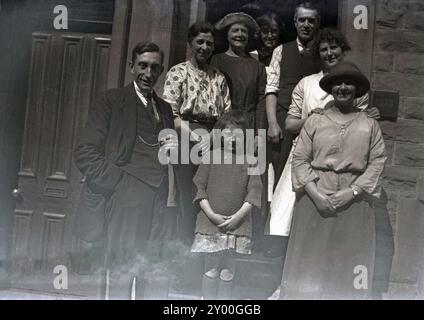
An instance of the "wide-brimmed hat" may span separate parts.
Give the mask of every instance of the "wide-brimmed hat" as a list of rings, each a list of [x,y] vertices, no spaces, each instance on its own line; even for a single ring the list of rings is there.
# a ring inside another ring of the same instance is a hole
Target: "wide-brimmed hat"
[[[225,16],[215,24],[215,28],[220,31],[224,30],[228,27],[236,23],[241,23],[245,25],[252,31],[254,32],[258,32],[259,31],[259,27],[257,23],[254,19],[254,18],[247,14],[242,12],[236,12],[234,13],[230,13]]]
[[[370,87],[370,83],[367,78],[354,63],[347,61],[342,61],[335,66],[327,75],[322,78],[319,84],[322,89],[328,93],[332,94],[332,89],[333,85],[338,84],[342,82],[353,83],[356,88],[356,94],[355,99],[364,95],[369,91]]]

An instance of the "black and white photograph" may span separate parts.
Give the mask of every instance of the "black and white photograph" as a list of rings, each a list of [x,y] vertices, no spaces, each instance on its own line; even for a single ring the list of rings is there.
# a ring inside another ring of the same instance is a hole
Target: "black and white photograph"
[[[261,316],[261,302],[275,305],[294,300],[424,300],[424,0],[0,0],[0,300],[128,300],[167,301],[160,313],[164,319],[213,315]],[[204,308],[187,306],[203,300],[211,302]]]

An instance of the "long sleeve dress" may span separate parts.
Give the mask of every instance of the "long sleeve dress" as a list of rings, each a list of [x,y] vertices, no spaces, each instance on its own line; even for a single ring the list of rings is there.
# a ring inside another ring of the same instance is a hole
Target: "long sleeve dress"
[[[194,201],[199,201],[203,199],[207,199],[212,209],[215,213],[227,216],[235,214],[242,206],[246,202],[260,209],[261,201],[262,183],[259,175],[248,175],[249,164],[236,164],[235,157],[230,165],[224,163],[223,153],[221,153],[221,164],[201,164],[193,180],[196,187],[196,193]],[[210,221],[204,212],[201,209],[197,216],[196,224],[195,237],[191,251],[194,252],[217,252],[229,249],[234,249],[237,253],[246,254],[251,254],[252,222],[252,218],[251,213],[248,214],[239,228],[231,232],[223,233]],[[213,154],[220,151],[214,149]]]
[[[225,53],[221,53],[212,57],[211,61],[211,65],[219,69],[224,74],[230,90],[230,96],[232,109],[236,109],[246,111],[249,115],[252,125],[255,129],[262,128],[264,124],[265,110],[264,97],[267,78],[265,66],[252,57],[236,57],[230,56]]]
[[[288,236],[290,232],[291,223],[295,199],[295,193],[292,189],[291,168],[291,164],[294,150],[296,146],[296,140],[294,140],[292,148],[280,178],[275,189],[271,202],[269,219],[265,232],[271,235]],[[333,96],[324,91],[320,88],[319,83],[324,75],[323,70],[321,72],[305,77],[298,83],[293,91],[291,104],[289,108],[288,115],[301,119],[306,119],[311,112],[316,109],[324,109],[327,104],[333,100]],[[357,108],[364,111],[368,106],[369,99],[369,95],[367,94],[356,99],[354,103]]]
[[[325,111],[323,115],[315,114],[309,117],[301,131],[296,148],[293,153],[292,168],[293,186],[297,193],[297,197],[294,209],[293,218],[282,282],[282,298],[321,299],[354,299],[370,297],[374,266],[375,236],[375,220],[372,200],[380,196],[381,189],[380,180],[386,158],[385,147],[379,124],[362,112],[358,112],[352,120],[342,123],[334,120],[334,106]],[[306,184],[315,181],[320,192],[331,195],[354,184],[363,190],[363,194],[345,207],[339,208],[334,216],[327,217],[319,212],[310,197],[303,191]]]

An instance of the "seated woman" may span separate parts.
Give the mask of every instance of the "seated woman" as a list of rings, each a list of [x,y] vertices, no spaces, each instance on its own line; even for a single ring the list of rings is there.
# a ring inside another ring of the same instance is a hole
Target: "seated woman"
[[[370,297],[374,270],[375,248],[375,218],[373,210],[373,201],[380,196],[381,191],[380,180],[386,159],[385,146],[378,122],[356,108],[355,99],[364,95],[370,88],[369,81],[353,63],[341,62],[320,80],[320,87],[335,98],[329,102],[322,114],[313,114],[306,120],[293,153],[292,168],[293,187],[296,192],[296,201],[281,287],[281,298],[326,299],[354,299]]]

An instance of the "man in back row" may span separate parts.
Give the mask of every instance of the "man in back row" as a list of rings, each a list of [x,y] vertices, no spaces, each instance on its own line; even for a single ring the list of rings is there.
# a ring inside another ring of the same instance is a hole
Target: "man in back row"
[[[292,97],[292,93],[297,83],[304,77],[319,72],[321,68],[319,60],[312,55],[310,48],[314,38],[317,34],[320,24],[320,14],[318,6],[310,1],[301,1],[296,7],[294,15],[294,23],[297,33],[297,38],[293,41],[279,46],[275,49],[269,66],[266,90],[266,109],[268,124],[268,139],[269,141],[267,157],[273,166],[274,172],[274,189],[277,184],[289,155],[292,147],[293,137],[290,133],[285,130],[285,121]],[[275,257],[284,255],[287,243],[287,237],[283,237],[279,234],[271,234],[269,239],[265,255],[269,257]]]

